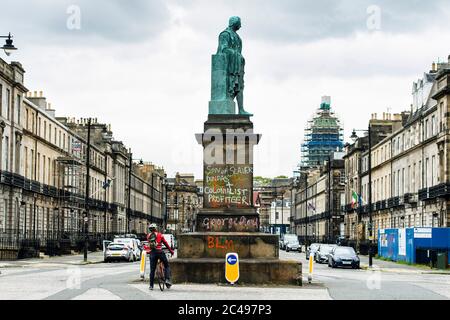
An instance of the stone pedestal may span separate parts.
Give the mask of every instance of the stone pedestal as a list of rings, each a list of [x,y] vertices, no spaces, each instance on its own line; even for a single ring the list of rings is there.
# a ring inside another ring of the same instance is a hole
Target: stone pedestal
[[[254,205],[253,186],[253,148],[260,141],[261,135],[253,133],[253,124],[247,115],[228,115],[210,114],[204,125],[204,133],[196,135],[197,141],[203,146],[204,152],[203,208],[197,214],[195,233],[181,234],[178,239],[177,259],[171,260],[171,268],[174,282],[217,283],[225,283],[225,255],[232,251],[239,255],[240,276],[239,283],[258,284],[268,284],[301,285],[301,263],[293,261],[279,261],[279,235],[259,233],[259,215]]]

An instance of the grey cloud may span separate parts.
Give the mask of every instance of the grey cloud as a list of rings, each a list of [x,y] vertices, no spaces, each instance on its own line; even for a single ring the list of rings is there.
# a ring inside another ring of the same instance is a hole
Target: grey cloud
[[[52,1],[48,0],[34,1],[17,0],[8,2],[2,6],[2,19],[1,24],[5,28],[11,28],[11,32],[19,35],[28,42],[41,42],[51,39],[52,43],[59,42],[67,44],[74,41],[79,44],[92,43],[92,39],[120,42],[140,42],[156,36],[169,26],[169,13],[164,0],[135,0],[131,1],[121,0],[72,0]],[[70,5],[79,6],[81,13],[81,30],[68,30],[67,21],[70,15],[66,12]]]
[[[396,1],[382,0],[362,0],[358,1],[350,0],[281,0],[277,1],[267,0],[248,0],[244,1],[232,0],[219,0],[215,1],[201,0],[172,0],[172,2],[182,6],[189,12],[186,18],[198,31],[211,32],[211,16],[217,17],[222,14],[224,26],[229,15],[236,14],[241,16],[243,21],[243,28],[241,32],[255,39],[277,41],[288,41],[307,42],[325,38],[344,37],[359,31],[367,32],[368,6],[377,5],[381,10],[381,31],[395,33],[403,33],[414,32],[424,27],[432,19],[444,18],[445,13],[443,9],[448,3],[444,0],[425,1],[413,0]]]

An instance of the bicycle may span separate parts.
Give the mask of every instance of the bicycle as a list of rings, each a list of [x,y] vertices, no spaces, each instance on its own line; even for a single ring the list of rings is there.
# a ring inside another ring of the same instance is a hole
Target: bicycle
[[[159,258],[156,266],[155,275],[156,279],[157,277],[159,287],[161,291],[165,291],[164,290],[166,286],[165,269],[164,264]],[[169,257],[168,252],[164,251],[164,255],[165,253],[168,259]],[[167,287],[167,289],[170,289],[170,287]]]

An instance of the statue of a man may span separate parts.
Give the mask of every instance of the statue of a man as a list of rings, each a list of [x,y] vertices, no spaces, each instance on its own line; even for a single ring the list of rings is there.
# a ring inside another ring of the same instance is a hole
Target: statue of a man
[[[243,105],[244,75],[245,60],[241,53],[242,53],[242,41],[236,31],[241,28],[241,19],[236,16],[229,18],[229,27],[219,34],[219,44],[217,54],[223,54],[226,56],[227,66],[227,95],[232,101],[236,98],[239,110],[239,114],[248,115],[252,115],[245,111]]]

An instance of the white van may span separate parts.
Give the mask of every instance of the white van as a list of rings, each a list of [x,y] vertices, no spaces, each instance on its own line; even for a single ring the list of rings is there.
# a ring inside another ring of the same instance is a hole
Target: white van
[[[163,234],[164,239],[165,239],[173,251],[175,248],[175,239],[173,235],[174,234]],[[163,244],[163,250],[165,246]]]

